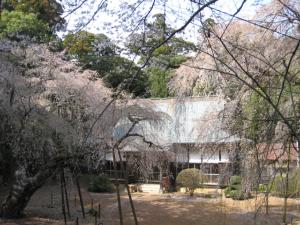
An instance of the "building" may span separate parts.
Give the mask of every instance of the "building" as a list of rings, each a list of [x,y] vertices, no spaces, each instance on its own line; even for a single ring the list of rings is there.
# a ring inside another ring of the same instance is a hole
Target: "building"
[[[289,171],[299,167],[299,148],[297,142],[293,143],[287,144],[279,143],[271,143],[269,144],[265,143],[261,143],[256,146],[256,148],[261,168],[262,166],[261,181],[263,183],[268,183],[274,176],[286,173],[288,170],[288,163],[289,165]]]
[[[133,134],[137,134],[125,139],[121,147],[122,155],[122,161],[127,161],[128,170],[130,174],[130,158],[135,157],[135,162],[138,163],[142,161],[141,155],[146,153],[149,155],[157,155],[157,158],[151,161],[157,161],[157,165],[150,163],[150,172],[146,174],[144,181],[151,182],[158,182],[162,180],[162,176],[171,174],[175,177],[183,168],[196,168],[201,169],[208,177],[208,184],[215,185],[225,182],[226,178],[230,176],[232,171],[233,162],[236,156],[236,150],[241,139],[235,135],[231,135],[224,127],[222,118],[225,101],[219,97],[188,97],[186,98],[146,99],[138,99],[130,100],[128,104],[132,107],[136,107],[140,109],[140,115],[135,113],[134,117],[140,120],[129,133]],[[116,126],[114,136],[117,140],[125,136],[132,126],[132,120],[128,119],[127,113],[119,122]],[[112,176],[112,154],[110,153],[106,158],[108,162],[107,169]],[[140,173],[136,176],[142,177]],[[119,162],[120,158],[116,157]]]

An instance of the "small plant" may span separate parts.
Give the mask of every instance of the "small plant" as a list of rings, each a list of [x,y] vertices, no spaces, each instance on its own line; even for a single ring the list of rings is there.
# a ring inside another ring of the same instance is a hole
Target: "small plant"
[[[225,197],[228,198],[230,197],[231,188],[230,187],[226,187],[224,190]]]
[[[264,193],[267,192],[267,185],[263,184],[259,184],[258,188],[258,192],[260,193]]]
[[[207,179],[207,178],[201,170],[197,169],[184,169],[186,170],[182,170],[178,175],[176,179],[177,184],[181,186],[182,187],[186,187],[189,189],[190,195],[191,196],[193,196],[194,192],[194,191],[196,188],[200,188],[202,185]]]
[[[114,192],[115,188],[113,184],[110,180],[106,175],[99,175],[101,176],[92,177],[90,181],[89,188],[88,186],[88,191],[93,192],[100,192]]]

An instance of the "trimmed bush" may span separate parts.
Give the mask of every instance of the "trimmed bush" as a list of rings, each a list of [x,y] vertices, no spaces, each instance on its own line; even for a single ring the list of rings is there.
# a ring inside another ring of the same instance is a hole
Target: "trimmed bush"
[[[250,198],[251,196],[249,192],[247,193],[244,192],[240,190],[232,190],[230,193],[230,197],[235,200],[244,200]]]
[[[190,169],[186,169],[181,171],[178,175],[176,179],[177,184],[182,187],[186,187],[189,189],[190,195],[191,196],[193,196],[194,192],[194,191],[196,188],[200,188],[205,181],[207,181],[207,178],[201,170],[192,168]]]
[[[251,193],[249,192],[246,193],[242,190],[241,183],[242,180],[240,176],[232,176],[230,179],[229,185],[226,189],[225,187],[224,193],[226,198],[231,198],[235,200],[242,200],[247,199],[251,197]]]
[[[236,176],[231,176],[230,179],[230,183],[231,187],[233,185],[241,185],[241,180],[242,180],[240,176],[238,176],[234,175]]]
[[[91,178],[90,183],[88,189],[88,191],[93,192],[101,193],[102,192],[108,192],[110,193],[115,191],[115,188],[113,184],[110,180],[106,175],[99,175],[101,176],[93,177]]]

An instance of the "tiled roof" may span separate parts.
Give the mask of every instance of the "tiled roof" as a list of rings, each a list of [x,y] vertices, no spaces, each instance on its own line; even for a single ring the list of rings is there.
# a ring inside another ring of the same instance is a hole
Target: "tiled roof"
[[[224,143],[235,142],[241,139],[239,137],[230,135],[229,133],[222,128],[222,117],[221,112],[224,108],[225,101],[217,97],[192,97],[190,98],[184,98],[178,99],[174,98],[168,99],[141,99],[131,100],[129,104],[147,108],[151,108],[154,112],[160,112],[166,115],[163,123],[157,126],[155,126],[146,121],[139,123],[134,130],[133,133],[138,133],[146,137],[146,139],[159,144],[184,143]],[[125,119],[120,121],[115,130],[115,137],[120,137],[126,133],[130,126],[130,121]]]
[[[271,161],[284,160],[284,161],[288,160],[288,148],[289,146],[282,143],[272,143],[270,144],[262,143],[257,145],[258,151],[260,153],[260,157],[263,159],[269,160]],[[296,144],[293,144],[293,142],[290,146],[290,160],[297,160],[297,156],[298,156]]]

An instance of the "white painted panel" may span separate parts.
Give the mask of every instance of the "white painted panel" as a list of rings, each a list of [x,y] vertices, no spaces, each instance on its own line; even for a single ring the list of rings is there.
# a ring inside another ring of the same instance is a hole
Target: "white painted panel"
[[[221,162],[219,159],[219,153],[207,153],[203,155],[203,163],[228,163],[229,161],[229,157],[227,152],[226,151],[222,151],[221,154]],[[190,156],[190,163],[201,163],[201,153],[191,153]],[[187,162],[187,155],[185,152],[184,154],[180,153],[179,155],[178,153],[176,158],[178,162]]]
[[[107,153],[105,157],[106,160],[109,161],[113,161],[113,154],[111,153]],[[115,153],[116,157],[116,161],[120,161],[117,153],[116,155]],[[122,159],[122,161],[126,161],[126,159],[124,156],[123,157],[121,153]]]

